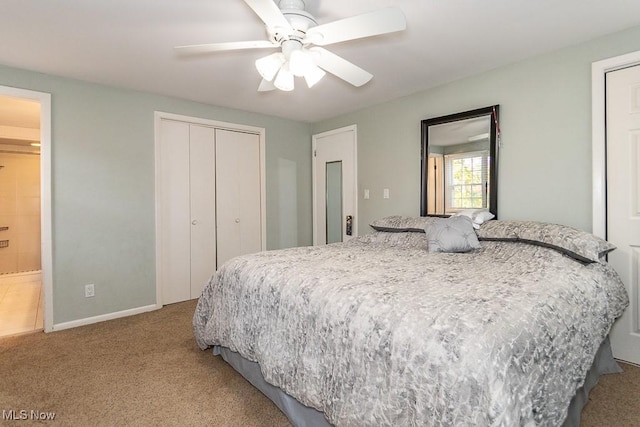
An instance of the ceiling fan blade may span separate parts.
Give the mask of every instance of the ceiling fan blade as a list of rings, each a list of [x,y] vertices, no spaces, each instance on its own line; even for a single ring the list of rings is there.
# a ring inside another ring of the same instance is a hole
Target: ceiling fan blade
[[[291,26],[279,8],[273,0],[244,0],[247,5],[255,12],[266,25],[268,27],[272,29],[279,28],[285,29],[289,32],[293,31]]]
[[[305,43],[311,43],[316,45],[323,46],[335,43],[399,31],[406,29],[406,19],[401,9],[394,7],[389,7],[348,18],[310,28],[307,32]]]
[[[281,46],[265,40],[263,41],[250,41],[230,42],[222,43],[204,44],[180,46],[173,48],[178,52],[182,54],[194,54],[209,53],[213,52],[234,50],[249,49],[272,48],[278,48]]]
[[[357,87],[359,87],[370,81],[373,75],[350,62],[338,56],[323,48],[318,47],[314,47],[309,50],[314,52],[314,58],[317,66]]]
[[[258,88],[259,93],[260,92],[274,91],[276,88],[272,81],[268,81],[264,79],[263,78]]]

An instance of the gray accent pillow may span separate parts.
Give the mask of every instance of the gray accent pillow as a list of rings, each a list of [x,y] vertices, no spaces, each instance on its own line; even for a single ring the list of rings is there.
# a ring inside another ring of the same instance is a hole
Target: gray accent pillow
[[[614,245],[590,233],[574,228],[558,224],[530,221],[511,221],[495,220],[484,223],[476,232],[480,240],[517,241],[552,248],[561,252],[579,261],[588,263],[601,261],[604,256],[616,248]]]
[[[434,217],[418,217],[396,216],[391,216],[373,221],[370,226],[377,231],[392,232],[418,232],[423,233],[426,225],[430,224],[440,218]]]
[[[481,247],[474,229],[472,220],[465,216],[453,216],[448,218],[438,218],[433,222],[425,226],[425,231],[428,243],[428,252],[467,252]]]

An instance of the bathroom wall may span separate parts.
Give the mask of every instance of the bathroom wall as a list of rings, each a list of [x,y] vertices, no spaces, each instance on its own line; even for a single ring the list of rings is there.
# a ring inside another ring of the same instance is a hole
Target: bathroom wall
[[[25,154],[2,152],[4,146],[0,146],[0,274],[26,272],[40,269],[40,156],[36,154]]]

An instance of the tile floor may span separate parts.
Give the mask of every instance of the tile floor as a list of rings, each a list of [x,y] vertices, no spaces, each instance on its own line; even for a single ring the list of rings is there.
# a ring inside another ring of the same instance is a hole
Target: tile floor
[[[22,334],[37,331],[43,329],[43,313],[42,308],[43,298],[40,274],[26,274],[24,275],[14,275],[0,276],[0,337]]]

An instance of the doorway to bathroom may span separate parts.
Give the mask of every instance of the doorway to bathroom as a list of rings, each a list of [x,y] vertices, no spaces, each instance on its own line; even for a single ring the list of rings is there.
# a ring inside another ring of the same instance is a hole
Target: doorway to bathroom
[[[50,277],[50,244],[43,244],[50,234],[49,183],[49,164],[44,165],[42,161],[42,142],[49,146],[49,118],[43,119],[43,110],[49,113],[49,95],[17,89],[0,87],[0,337],[28,333],[45,329],[45,290],[43,277]],[[43,133],[43,122],[46,129]]]

